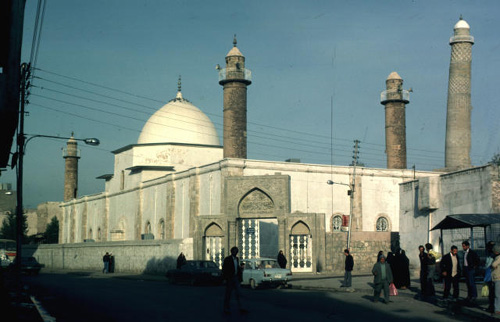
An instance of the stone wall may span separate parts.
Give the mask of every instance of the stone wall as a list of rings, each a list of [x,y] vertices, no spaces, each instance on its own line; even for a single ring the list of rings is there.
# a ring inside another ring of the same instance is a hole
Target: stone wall
[[[102,260],[103,256],[106,252],[112,253],[115,259],[115,272],[123,272],[153,274],[164,274],[168,269],[175,268],[177,256],[183,252],[188,260],[193,258],[193,240],[191,238],[165,241],[152,240],[91,243],[55,244],[29,245],[23,245],[23,256],[34,256],[40,264],[44,264],[46,268],[74,270],[94,270],[99,271],[103,269],[103,264]]]
[[[386,256],[391,249],[391,232],[351,232],[350,250],[354,260],[354,267],[353,274],[370,274],[374,264],[376,263],[376,258],[379,251],[382,250]],[[343,274],[344,270],[345,256],[343,252],[347,245],[347,233],[342,232],[330,233],[326,234],[326,271],[331,271],[337,274]]]

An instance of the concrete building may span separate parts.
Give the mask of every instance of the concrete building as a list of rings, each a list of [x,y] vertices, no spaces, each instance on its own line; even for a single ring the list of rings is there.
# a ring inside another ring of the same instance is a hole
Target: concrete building
[[[386,144],[387,168],[392,169],[404,169],[407,167],[406,150],[406,129],[405,104],[409,104],[409,91],[402,89],[403,79],[399,76],[397,72],[392,72],[388,77],[386,81],[386,90],[381,93],[381,104],[385,106],[385,126]]]
[[[445,168],[449,171],[467,168],[471,166],[470,154],[471,144],[471,67],[472,55],[471,50],[474,43],[474,39],[470,34],[470,25],[461,17],[454,27],[454,35],[450,38],[451,54],[449,73],[448,95],[447,106],[446,137],[445,148]]]

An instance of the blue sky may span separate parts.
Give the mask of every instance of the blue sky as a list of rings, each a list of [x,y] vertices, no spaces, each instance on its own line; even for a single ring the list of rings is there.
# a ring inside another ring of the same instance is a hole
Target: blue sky
[[[216,64],[224,65],[224,57],[232,46],[233,34],[237,34],[238,47],[246,57],[246,67],[252,70],[253,82],[248,89],[248,159],[281,160],[297,158],[306,163],[331,164],[331,134],[333,131],[333,164],[346,165],[351,162],[353,139],[361,140],[360,161],[371,167],[384,168],[386,164],[384,150],[385,138],[384,109],[380,102],[380,92],[385,89],[385,80],[392,71],[397,71],[404,80],[404,89],[413,88],[406,110],[408,165],[424,171],[443,167],[448,75],[450,52],[449,40],[460,15],[469,23],[476,42],[473,48],[472,77],[472,165],[482,165],[500,150],[499,113],[495,94],[500,87],[498,75],[500,68],[500,38],[496,33],[499,23],[500,1],[412,1],[400,0],[388,1],[147,1],[143,0],[73,1],[51,0],[47,2],[38,56],[25,129],[25,133],[68,136],[74,131],[77,138],[98,137],[102,143],[98,148],[81,145],[79,196],[104,191],[104,182],[94,177],[113,172],[114,159],[111,151],[136,142],[143,126],[151,114],[175,96],[178,75],[182,75],[183,95],[206,113],[212,120],[221,135],[222,119],[222,88],[218,83]],[[37,138],[28,144],[25,161],[25,207],[34,207],[41,202],[62,200],[65,162],[60,152],[66,141]],[[36,1],[28,0],[26,8],[23,61],[29,61],[35,17]],[[15,183],[14,171],[3,172],[0,181]]]

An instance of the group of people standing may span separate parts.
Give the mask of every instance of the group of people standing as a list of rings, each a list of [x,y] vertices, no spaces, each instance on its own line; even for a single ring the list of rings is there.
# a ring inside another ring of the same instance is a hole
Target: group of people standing
[[[451,246],[449,253],[445,254],[439,263],[440,272],[444,282],[443,300],[449,300],[450,294],[453,288],[452,296],[452,300],[458,300],[459,296],[459,282],[462,275],[465,279],[467,290],[467,296],[465,300],[469,305],[476,305],[476,301],[478,294],[475,281],[475,277],[480,265],[480,259],[478,254],[470,248],[470,244],[467,240],[462,242],[463,258],[458,258],[458,247],[455,245]],[[495,245],[495,242],[489,241],[486,248],[487,256],[485,266],[485,273],[484,282],[488,291],[489,305],[487,310],[492,313],[500,314],[500,255],[500,245]],[[419,246],[421,292],[423,298],[435,296],[434,284],[434,280],[438,277],[436,271],[436,264],[441,255],[433,251],[431,243],[424,246]],[[494,294],[499,294],[498,298]]]
[[[115,260],[113,254],[111,253],[106,252],[104,256],[103,257],[103,265],[104,265],[103,269],[103,273],[107,274],[108,273],[112,273],[114,272]]]
[[[392,282],[395,288],[400,289],[406,289],[410,287],[410,283],[409,260],[404,250],[399,248],[397,248],[395,252],[389,252],[386,257],[382,251],[379,251],[377,257],[377,261],[373,267],[372,272],[374,276],[374,302],[378,302],[382,289],[384,292],[384,296],[385,300],[384,303],[389,303],[389,287]]]

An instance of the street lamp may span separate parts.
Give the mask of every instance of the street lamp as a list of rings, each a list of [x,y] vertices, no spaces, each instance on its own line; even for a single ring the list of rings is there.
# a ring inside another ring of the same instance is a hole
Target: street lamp
[[[349,187],[348,194],[350,197],[350,206],[349,223],[348,228],[347,245],[347,249],[350,249],[351,233],[352,222],[353,208],[354,188],[354,184],[349,184],[337,182],[331,181],[333,180],[328,180],[327,183],[329,185],[343,185]]]
[[[24,126],[24,104],[21,105],[21,123],[19,133],[17,139],[17,144],[18,150],[13,156],[11,164],[13,165],[17,164],[17,179],[16,184],[17,196],[16,219],[16,258],[17,258],[15,267],[17,276],[17,280],[20,284],[21,263],[22,253],[22,238],[23,234],[22,227],[23,205],[23,166],[25,149],[30,140],[39,137],[58,139],[66,140],[73,139],[77,141],[81,141],[88,145],[97,146],[101,143],[98,138],[91,138],[79,139],[71,137],[66,137],[46,135],[36,134],[37,135],[24,134],[23,130]]]

